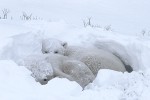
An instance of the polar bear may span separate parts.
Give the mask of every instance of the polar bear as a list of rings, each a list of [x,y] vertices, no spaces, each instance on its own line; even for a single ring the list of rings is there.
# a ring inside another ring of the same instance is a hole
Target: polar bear
[[[60,54],[64,54],[64,50],[67,46],[67,42],[65,42],[55,39],[51,38],[47,38],[47,39],[42,40],[42,50],[41,50],[43,54],[50,53],[55,53],[59,52]],[[59,47],[59,51],[58,49]]]
[[[31,59],[30,62],[28,60],[27,64],[28,62],[30,66],[31,67],[27,69],[30,69],[38,80],[41,84],[45,83],[44,84],[48,82],[51,79],[55,77],[66,78],[70,80],[71,81],[76,81],[80,86],[84,88],[84,87],[95,79],[95,77],[91,71],[85,64],[80,61],[69,59],[69,58],[62,55],[50,54],[44,54],[40,55],[32,55],[27,58],[29,58]],[[44,68],[40,67],[42,69],[37,68],[36,63],[39,67],[39,63],[41,64],[42,62]],[[44,70],[46,66],[47,69],[48,73],[46,75],[47,72],[42,72],[38,70]],[[44,78],[40,77],[39,79],[39,75],[43,74],[41,73],[44,73],[46,74]],[[42,60],[32,60],[32,58],[39,58]],[[34,68],[37,71],[33,71]],[[51,71],[51,69],[52,68],[53,71]],[[50,74],[50,70],[51,72]]]
[[[53,78],[53,69],[51,65],[51,64],[45,61],[45,57],[40,55],[32,55],[28,56],[18,62],[19,65],[27,67],[27,69],[28,69],[32,72],[31,76],[35,78],[36,81],[42,84],[42,85],[47,84],[48,81]]]
[[[55,42],[54,42],[51,42],[50,39],[47,39],[47,41],[44,41],[48,44],[46,45],[45,45],[42,47],[43,49],[42,48],[43,51],[42,52],[47,53],[48,53],[50,52],[47,52],[48,51],[52,51],[50,53],[53,53],[58,54],[65,55],[72,58],[78,59],[78,56],[76,55],[80,55],[82,52],[82,56],[88,56],[86,55],[90,53],[89,52],[93,52],[90,54],[94,53],[94,55],[92,56],[97,55],[96,52],[99,53],[97,54],[101,56],[99,57],[103,56],[107,58],[109,58],[109,60],[113,60],[110,62],[116,61],[113,63],[117,62],[123,67],[119,67],[119,68],[123,69],[121,70],[117,68],[112,68],[110,67],[111,63],[108,68],[108,65],[106,68],[120,71],[124,72],[125,71],[132,72],[133,70],[131,66],[127,64],[126,65],[126,60],[122,59],[122,57],[104,49],[102,49],[94,48],[89,50],[89,48],[85,48],[77,47],[78,46],[74,47],[72,47],[74,46],[70,47],[67,45],[64,47],[61,45],[58,46],[58,44],[57,45],[57,49],[55,46],[55,43],[56,41],[56,43],[58,43],[57,41],[60,41],[56,39],[55,39],[52,41],[56,40],[55,41]],[[46,52],[44,50],[45,49],[43,48],[47,48],[47,50]],[[69,54],[67,54],[66,51],[69,52],[71,53]],[[76,54],[72,53],[70,52],[76,52]],[[112,55],[109,57],[107,57],[107,55]],[[53,44],[53,46],[51,45],[49,44]],[[97,72],[96,70],[95,75]],[[82,59],[81,55],[79,58],[81,57]],[[104,68],[106,67],[101,67]],[[69,49],[67,48],[69,47]],[[54,47],[55,49],[53,49]],[[98,56],[94,56],[96,57]],[[114,59],[115,57],[115,61]],[[88,53],[87,51],[88,50]],[[93,50],[95,51],[92,51]]]
[[[101,69],[110,69],[118,71],[125,72],[126,70],[124,65],[120,59],[111,53],[103,50],[101,49],[92,48],[92,49],[80,47],[78,46],[66,46],[65,48],[61,47],[55,48],[54,50],[51,46],[50,48],[51,45],[46,45],[48,46],[48,51],[52,51],[51,52],[52,53],[59,54],[69,57],[69,58],[78,60],[82,62],[87,65],[88,68],[92,71],[95,76],[97,76],[98,71]],[[47,41],[47,44],[51,44],[50,41]],[[47,48],[47,47],[42,46],[44,47],[42,48]],[[63,53],[60,51],[63,50]],[[56,44],[54,42],[53,42],[53,44]],[[56,45],[54,45],[52,45],[54,46]],[[43,52],[45,52],[44,50]],[[46,52],[48,53],[50,52],[48,52]]]
[[[126,70],[124,65],[119,58],[112,54],[112,53],[105,51],[101,49],[91,48],[89,48],[91,49],[82,47],[74,46],[68,46],[65,50],[64,56],[66,56],[73,59],[76,59],[82,62],[92,71],[95,76],[97,76],[98,71],[101,69],[109,69],[117,71],[125,72]]]
[[[78,84],[84,88],[84,87],[95,79],[95,77],[91,70],[83,63],[80,61],[71,59],[62,55],[56,54],[48,54],[46,58],[46,61],[50,63],[51,63],[54,73],[54,77],[58,77],[56,76],[66,78],[72,81],[76,81]]]

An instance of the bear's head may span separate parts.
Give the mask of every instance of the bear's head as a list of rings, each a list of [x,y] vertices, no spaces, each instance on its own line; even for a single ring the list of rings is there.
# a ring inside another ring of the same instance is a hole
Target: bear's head
[[[60,54],[64,55],[64,52],[67,46],[67,42],[64,42],[56,39],[48,38],[49,39],[44,39],[42,42],[42,53],[44,54],[51,53],[56,54]]]
[[[45,61],[39,61],[41,62],[36,62],[37,67],[36,65],[36,67],[32,67],[32,69],[30,69],[32,72],[31,76],[35,78],[35,80],[41,84],[42,85],[44,85],[48,83],[48,81],[52,79],[53,77],[54,79],[53,69],[51,65],[52,64],[50,64]]]

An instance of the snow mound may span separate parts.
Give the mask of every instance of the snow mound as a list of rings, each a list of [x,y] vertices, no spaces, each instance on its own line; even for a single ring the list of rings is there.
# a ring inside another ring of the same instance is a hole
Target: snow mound
[[[34,78],[33,78],[29,75],[32,73],[23,66],[19,66],[12,61],[6,60],[1,60],[0,63],[0,69],[1,67],[0,74],[0,79],[1,83],[0,84],[0,89],[3,91],[0,91],[0,99],[5,100],[11,100],[9,99],[18,100],[42,100],[40,99],[48,100],[54,98],[54,100],[60,100],[60,98],[66,98],[66,96],[74,95],[81,92],[82,88],[75,82],[72,82],[66,79],[64,79],[56,78],[51,80],[48,85],[40,85],[39,83],[35,82]]]
[[[105,70],[100,70],[98,75],[94,81],[93,83],[86,87],[89,89],[87,90],[91,89],[99,92],[104,92],[105,94],[106,95],[110,95],[110,97],[108,96],[108,98],[103,100],[110,100],[111,95],[114,93],[115,96],[113,97],[119,97],[116,99],[114,98],[113,100],[126,100],[128,97],[128,100],[133,100],[137,99],[142,100],[148,100],[148,99],[150,96],[147,95],[150,90],[150,73],[149,75],[150,70],[149,70],[146,72],[139,71],[137,72],[127,73],[123,73],[110,70],[107,70],[103,69]],[[115,95],[120,94],[117,96]]]
[[[70,81],[66,79],[55,78],[50,81],[47,85],[39,85],[41,84],[35,82],[33,78],[29,75],[31,74],[25,67],[16,65],[14,62],[6,60],[1,60],[0,63],[0,69],[1,67],[0,74],[1,72],[0,78],[1,82],[0,85],[0,89],[3,90],[0,94],[0,98],[4,100],[11,100],[9,99],[18,100],[27,100],[25,99],[32,100],[40,100],[42,99],[47,100],[51,99],[55,100],[59,100],[63,99],[68,100],[91,100],[91,97],[93,100],[97,100],[101,99],[106,100],[110,100],[110,98],[114,100],[127,100],[125,99],[132,100],[138,99],[141,100],[149,100],[150,96],[148,95],[150,91],[150,69],[145,72],[139,71],[140,72],[124,73],[118,72],[110,70],[100,70],[97,77],[96,78],[93,83],[89,84],[85,89],[83,92],[82,89],[76,82]]]
[[[0,90],[2,90],[0,94],[0,99],[5,100],[11,100],[9,99],[18,100],[42,100],[40,99],[49,100],[51,99],[56,100],[98,100],[102,99],[103,100],[110,100],[110,98],[114,100],[132,100],[136,99],[143,100],[149,100],[150,96],[148,94],[150,91],[150,65],[149,61],[150,57],[150,42],[149,38],[144,37],[132,36],[121,35],[115,32],[104,31],[104,29],[87,27],[88,28],[79,28],[73,27],[71,28],[62,22],[57,22],[53,23],[47,22],[39,22],[41,26],[45,25],[49,25],[53,26],[53,24],[58,24],[61,30],[58,30],[56,26],[52,27],[54,31],[54,33],[51,32],[51,28],[47,27],[40,30],[40,27],[37,27],[35,23],[36,22],[30,22],[24,23],[28,26],[33,23],[36,29],[32,28],[33,31],[26,32],[11,36],[8,33],[8,39],[7,36],[2,37],[0,41],[2,41],[0,45],[0,79],[1,81],[0,86]],[[82,91],[82,89],[76,82],[70,81],[66,79],[55,78],[49,81],[47,85],[41,85],[31,76],[31,72],[23,66],[18,66],[17,63],[22,59],[27,56],[31,54],[41,54],[41,40],[44,38],[55,38],[63,41],[65,40],[70,45],[74,45],[92,47],[102,48],[104,49],[122,56],[123,59],[133,67],[134,71],[131,73],[123,73],[110,70],[100,70],[94,82],[90,84]]]
[[[1,59],[9,59],[13,60],[17,62],[18,60],[23,58],[29,55],[34,54],[41,53],[41,44],[40,40],[41,42],[40,34],[36,34],[32,33],[28,32],[30,33],[26,33],[19,35],[17,35],[10,37],[11,41],[9,41],[7,45],[6,44],[1,52]]]

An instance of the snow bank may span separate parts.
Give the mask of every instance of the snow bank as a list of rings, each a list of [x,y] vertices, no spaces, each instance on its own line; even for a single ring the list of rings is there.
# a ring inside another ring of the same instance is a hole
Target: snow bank
[[[8,17],[9,20],[4,20],[0,19],[0,100],[92,100],[111,100],[149,100],[150,96],[148,95],[150,92],[150,65],[149,61],[150,57],[150,38],[147,36],[150,36],[150,29],[149,31],[150,24],[149,20],[150,15],[149,11],[150,5],[149,0],[79,0],[10,0],[1,0],[0,7],[1,10],[5,8],[10,10]],[[85,90],[82,91],[82,89],[76,82],[72,82],[66,79],[55,78],[48,82],[48,84],[43,86],[36,82],[31,76],[29,71],[23,66],[18,66],[17,63],[23,58],[31,54],[37,54],[41,53],[41,40],[44,38],[55,38],[69,43],[69,45],[75,45],[91,47],[95,47],[104,49],[121,56],[125,61],[133,67],[134,72],[130,73],[122,73],[109,70],[100,70],[94,82],[88,85]],[[40,17],[46,20],[39,20],[25,21],[20,19],[23,11],[29,14],[33,13],[33,17]],[[83,28],[83,21],[88,21],[87,19],[91,17],[91,24],[100,26],[103,28],[93,28],[89,27]],[[105,31],[104,27],[111,24],[111,25],[115,32]],[[145,30],[145,35],[142,34],[141,30]],[[0,17],[2,17],[2,12],[0,12]]]
[[[148,61],[150,58],[150,47],[149,45],[150,41],[148,37],[129,36],[125,35],[121,35],[115,32],[105,31],[104,29],[87,27],[88,28],[79,28],[70,26],[62,21],[54,22],[50,22],[38,21],[38,23],[34,21],[24,23],[20,22],[21,25],[30,27],[32,30],[27,30],[22,33],[11,36],[10,34],[5,34],[5,36],[1,37],[0,48],[0,81],[1,79],[0,88],[0,99],[5,100],[11,100],[9,99],[18,100],[42,100],[40,99],[48,100],[52,99],[53,100],[92,100],[110,100],[110,98],[114,100],[127,100],[125,99],[131,100],[135,99],[144,100],[149,100],[149,95],[147,95],[150,91],[150,65]],[[66,79],[55,78],[48,82],[48,84],[43,86],[36,82],[30,75],[31,73],[23,66],[18,66],[17,63],[23,58],[31,54],[41,54],[41,40],[44,38],[54,38],[67,41],[71,45],[75,45],[91,47],[92,46],[99,48],[103,48],[104,49],[112,52],[116,52],[121,55],[126,61],[127,59],[127,63],[131,64],[135,71],[131,73],[122,73],[109,70],[100,70],[94,82],[88,85],[85,90],[82,91],[82,88],[75,82],[70,81]]]
[[[43,85],[43,86],[36,82],[35,81],[30,75],[31,73],[23,66],[19,66],[14,63],[14,62],[7,60],[1,60],[0,63],[0,69],[1,67],[0,74],[0,82],[1,80],[0,87],[0,99],[3,100],[11,100],[9,99],[16,100],[42,100],[40,99],[48,100],[53,98],[53,100],[57,100],[56,99],[60,100],[60,98],[66,98],[66,96],[75,95],[76,93],[80,93],[82,89],[78,84],[74,82],[70,82],[70,81],[66,79],[62,79],[56,78],[51,80],[48,85]]]
[[[150,96],[148,95],[150,91],[150,70],[149,70],[145,72],[139,71],[141,72],[123,73],[110,70],[100,70],[98,75],[94,82],[88,85],[84,91],[82,91],[82,89],[76,82],[72,82],[66,79],[62,79],[58,78],[53,79],[46,85],[39,85],[41,84],[35,82],[33,78],[29,75],[31,74],[25,67],[16,65],[14,62],[7,60],[1,60],[0,63],[0,69],[1,67],[0,74],[0,81],[1,79],[0,88],[0,99],[5,100],[11,100],[9,99],[18,100],[27,100],[25,99],[32,100],[40,100],[42,99],[47,100],[51,99],[56,100],[63,100],[61,99],[70,100],[99,100],[101,99],[106,100],[110,100],[110,98],[114,100],[126,100],[124,99],[132,100],[136,99],[141,100],[149,100]]]
[[[30,24],[33,31],[16,35],[9,37],[9,40],[5,38],[6,43],[2,44],[3,50],[1,48],[1,59],[11,59],[15,61],[16,62],[20,59],[31,54],[40,54],[41,52],[41,43],[42,39],[47,38],[55,38],[64,41],[68,42],[69,45],[74,45],[85,46],[89,47],[93,46],[98,48],[107,50],[121,56],[124,61],[128,64],[132,66],[134,70],[145,70],[150,67],[150,63],[149,63],[148,59],[150,59],[150,52],[149,54],[150,49],[150,45],[149,37],[133,36],[122,35],[118,33],[109,31],[106,31],[101,28],[93,28],[89,27],[85,28],[78,28],[69,26],[69,25],[62,21],[54,22],[40,21],[34,22],[36,21],[29,21],[31,22],[26,22],[25,25],[28,25],[29,28]],[[6,41],[10,41],[5,48],[4,45],[8,42]],[[39,23],[41,24],[37,24],[37,22]],[[44,27],[39,27],[42,26]]]
[[[111,70],[100,70],[98,75],[97,77],[92,84],[90,84],[88,88],[97,91],[102,91],[106,94],[104,95],[112,95],[113,92],[115,96],[113,97],[119,97],[116,99],[114,98],[113,100],[125,100],[123,99],[134,100],[136,99],[141,100],[148,100],[150,96],[147,95],[150,90],[149,84],[150,80],[149,81],[150,76],[149,72],[150,70],[149,70],[146,72],[138,71],[140,72],[124,73],[124,74],[120,72],[116,72]],[[110,97],[109,97],[105,100],[110,100]]]

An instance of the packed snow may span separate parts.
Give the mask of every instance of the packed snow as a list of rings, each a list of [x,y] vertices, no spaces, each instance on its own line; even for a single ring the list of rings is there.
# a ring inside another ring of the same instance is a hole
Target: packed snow
[[[123,1],[115,0],[75,0],[77,1],[69,0],[44,0],[46,1],[38,0],[19,0],[21,1],[13,0],[1,0],[0,9],[6,8],[10,9],[10,11],[8,19],[0,19],[0,83],[0,100],[69,100],[116,100],[150,100],[150,65],[149,61],[150,57],[150,29],[147,29],[150,27],[150,23],[148,19],[150,17],[149,10],[150,5],[150,1],[146,0],[145,1],[137,0],[129,1],[131,0],[121,0]],[[110,70],[106,69],[100,70],[95,80],[91,83],[83,90],[81,86],[74,81],[70,81],[64,78],[55,78],[49,81],[47,85],[42,85],[34,80],[36,79],[31,76],[31,72],[24,66],[19,66],[18,64],[20,60],[29,55],[34,54],[41,54],[41,47],[42,39],[46,38],[55,38],[60,40],[65,41],[70,45],[84,46],[89,47],[95,47],[103,49],[116,54],[121,55],[122,59],[128,64],[132,66],[134,71],[130,73],[125,72],[125,73]],[[37,20],[24,20],[20,19],[22,11],[26,11],[28,14],[33,13],[41,18]],[[91,22],[94,27],[88,26],[84,27],[83,21],[87,21],[91,16]],[[111,24],[110,30],[105,29]],[[1,11],[0,16],[3,16]],[[100,25],[100,28],[95,26]]]

